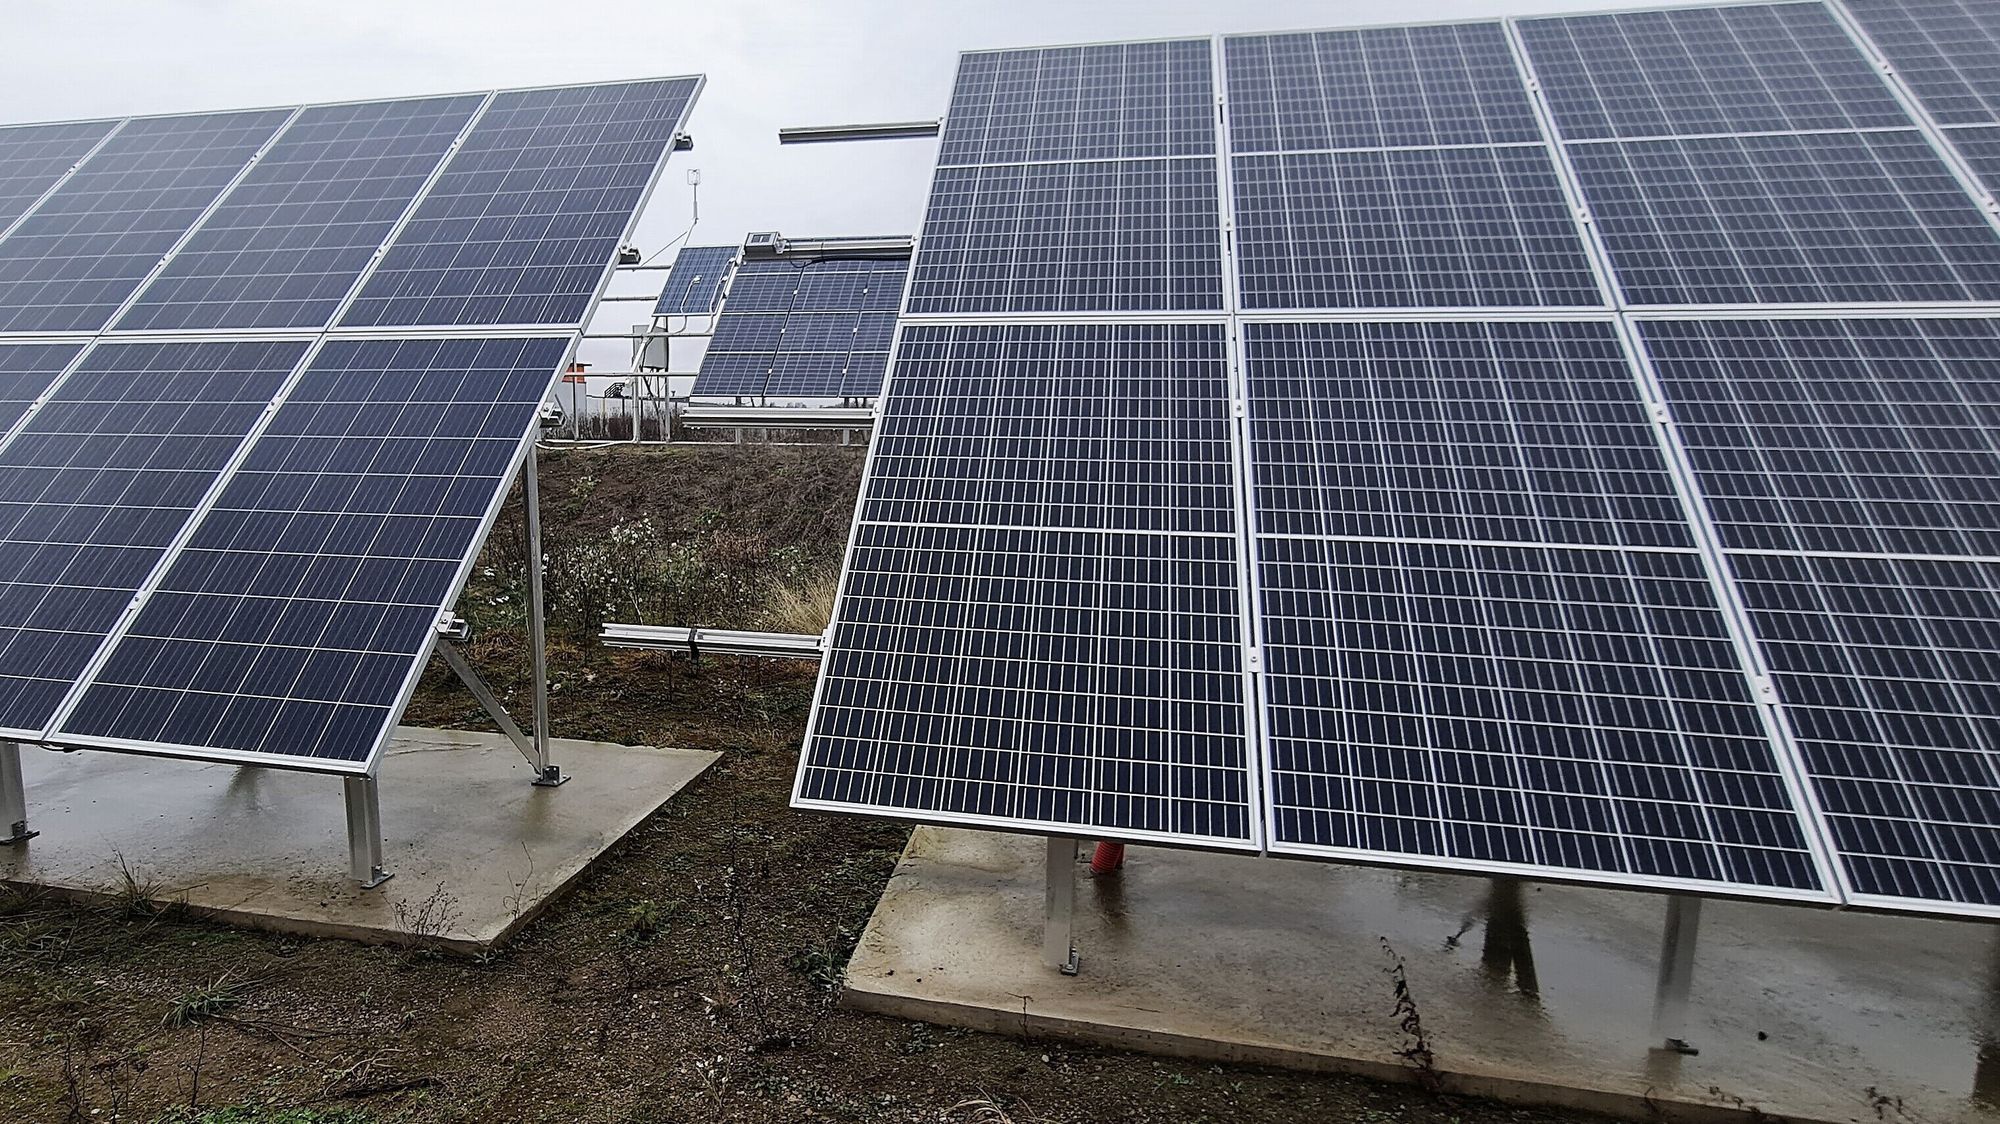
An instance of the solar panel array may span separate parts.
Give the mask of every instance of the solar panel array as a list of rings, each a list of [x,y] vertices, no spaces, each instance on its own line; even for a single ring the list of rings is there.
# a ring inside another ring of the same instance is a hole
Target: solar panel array
[[[794,398],[869,398],[879,394],[910,264],[907,258],[821,257],[788,255],[745,259],[736,268],[691,392],[699,395]]]
[[[0,737],[350,773],[370,771],[427,658],[438,613],[449,608],[536,429],[536,412],[569,354],[701,83],[684,79],[0,129],[0,312],[0,674]]]
[[[2000,916],[2000,218],[1982,185],[2000,164],[2000,2],[1803,1],[964,55],[795,794],[799,806],[1365,862],[1930,912]],[[1075,167],[1088,162],[1104,213],[1074,206]],[[1137,240],[1166,264],[1127,276]]]

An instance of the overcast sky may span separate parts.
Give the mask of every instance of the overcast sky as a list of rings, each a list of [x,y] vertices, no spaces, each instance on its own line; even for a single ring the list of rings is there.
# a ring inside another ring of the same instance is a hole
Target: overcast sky
[[[636,243],[649,254],[680,234],[693,218],[687,169],[702,171],[695,244],[737,242],[747,230],[775,230],[794,235],[913,233],[920,220],[935,141],[891,141],[779,148],[774,134],[781,126],[935,118],[944,110],[959,50],[1231,32],[1437,20],[1631,5],[1632,0],[1316,0],[994,0],[911,3],[866,0],[778,3],[765,0],[197,0],[6,0],[8,81],[0,89],[0,123],[216,109],[700,73],[709,79],[690,123],[696,149],[673,157],[638,231]],[[621,345],[604,343],[586,354],[603,368],[624,366]],[[631,322],[640,305],[613,306],[596,331]],[[660,273],[628,275],[617,288],[632,292],[643,277],[657,289]]]

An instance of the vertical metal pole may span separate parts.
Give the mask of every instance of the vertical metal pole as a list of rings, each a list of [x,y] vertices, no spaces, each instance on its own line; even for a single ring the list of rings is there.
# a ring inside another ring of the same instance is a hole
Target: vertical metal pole
[[[365,889],[375,888],[393,876],[384,869],[383,843],[377,782],[374,776],[343,777],[343,791],[352,877]]]
[[[1652,1020],[1652,1031],[1656,1048],[1689,1055],[1699,1053],[1686,1039],[1686,1026],[1702,904],[1701,898],[1675,895],[1668,899]]]
[[[528,544],[528,620],[532,689],[532,723],[530,734],[534,750],[535,786],[554,787],[566,781],[559,767],[551,761],[543,579],[543,559],[536,451],[531,448],[523,466],[524,501]]]
[[[1045,893],[1045,923],[1043,947],[1045,962],[1065,975],[1077,975],[1079,963],[1073,940],[1073,926],[1078,845],[1077,840],[1051,837],[1047,842],[1047,859]]]
[[[24,843],[39,833],[29,829],[19,744],[11,741],[0,741],[0,844]]]

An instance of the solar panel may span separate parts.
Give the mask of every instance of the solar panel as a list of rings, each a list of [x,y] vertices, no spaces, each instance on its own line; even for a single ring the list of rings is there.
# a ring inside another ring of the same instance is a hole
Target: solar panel
[[[1365,148],[1541,143],[1541,134],[1500,22],[1488,22],[1276,35],[1232,36],[1224,40],[1230,151],[1237,154]]]
[[[887,389],[873,457],[803,759],[795,801],[804,807],[864,807],[919,818],[1245,847],[1256,844],[1245,708],[1242,619],[1232,490],[1224,335],[1220,325],[906,326],[899,365]]]
[[[225,467],[307,349],[305,341],[99,343],[0,452],[0,570],[8,579],[0,589],[0,731],[37,741],[46,723]]]
[[[1877,72],[1824,5],[1816,2],[1708,7],[1521,20],[1517,24],[1562,137],[1571,140],[1909,126],[1909,120]]]
[[[82,351],[81,344],[0,344],[0,434],[10,431],[26,413],[29,408]]]
[[[737,246],[684,247],[679,251],[669,271],[654,311],[654,316],[706,316],[714,314],[721,297],[723,283],[739,251]]]
[[[2000,193],[2000,126],[1969,126],[1947,130],[1944,134],[1949,143],[1971,170],[1989,194]]]
[[[0,242],[0,332],[97,331],[104,325],[292,114],[291,109],[130,120]]]
[[[1242,306],[1247,309],[1404,307],[1591,306],[1605,303],[1549,154],[1539,146],[1373,150],[1238,157],[1233,160]]]
[[[1857,903],[1992,915],[2000,904],[2000,768],[1996,768],[1993,731],[2000,722],[2000,672],[1996,668],[1993,638],[2000,626],[2000,569],[1992,561],[1736,553],[1730,560],[1779,698],[1784,707],[1849,883],[1851,899]]]
[[[619,243],[647,193],[701,83],[696,77],[619,84],[497,93],[339,321],[343,327],[431,325],[560,325],[582,321],[599,292]]]
[[[1206,40],[1175,41],[973,53],[963,55],[940,147],[940,166],[1208,155],[1215,153],[1214,106],[1210,47]]]
[[[938,168],[916,257],[909,313],[967,314],[1002,312],[1221,310],[1222,304],[1221,240],[1215,167],[1212,159],[1160,159]]]
[[[909,263],[907,259],[778,257],[748,259],[738,266],[691,392],[702,395],[797,397],[872,397],[879,393]]]
[[[1913,129],[1862,133],[1782,134],[1571,145],[1571,160],[1627,302],[1639,305],[1771,303],[1982,301],[2000,299],[2000,236],[1925,138]]]
[[[1584,877],[1630,876],[1728,883],[1788,893],[1822,893],[1811,853],[1615,328],[1609,323],[1246,324],[1244,328],[1263,640],[1272,850],[1456,866],[1491,864],[1560,869]]]
[[[307,107],[297,117],[150,284],[116,326],[126,330],[189,330],[249,328],[316,328],[325,325],[484,100],[482,94],[451,97]]]
[[[2000,122],[2000,12],[1983,0],[1843,0],[1843,7],[1854,16],[1876,48],[1891,62],[1897,73],[1935,120],[1946,125]]]
[[[333,340],[321,348],[166,571],[57,731],[57,739],[76,744],[144,745],[152,751],[295,764],[303,760],[360,771],[372,764],[428,657],[438,614],[451,605],[536,425],[536,412],[569,351],[569,337],[521,339]]]
[[[121,122],[104,121],[0,127],[0,232],[13,223]]]

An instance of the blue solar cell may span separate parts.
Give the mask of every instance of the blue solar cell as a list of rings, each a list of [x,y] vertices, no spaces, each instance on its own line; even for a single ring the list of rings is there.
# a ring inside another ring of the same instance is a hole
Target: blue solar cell
[[[583,320],[700,84],[695,77],[610,85],[505,92],[495,96],[342,318],[341,326],[512,324],[569,324]]]
[[[2000,907],[2000,772],[1995,765],[1993,733],[2000,725],[2000,665],[1995,662],[1993,637],[2000,632],[2000,567],[1990,562],[1738,554],[1729,557],[1750,618],[1851,888],[1884,904],[1948,909],[1952,903]]]
[[[1635,304],[1806,303],[1853,301],[1955,301],[2000,299],[2000,237],[1923,136],[1915,131],[1752,136],[1571,145],[1569,154],[1627,300]]]
[[[1638,325],[1725,546],[1740,549],[2000,556],[2000,382],[2000,320],[1812,319],[1783,321],[1644,321]]]
[[[0,435],[4,435],[21,419],[35,400],[48,390],[58,376],[82,350],[81,344],[0,344]]]
[[[1542,141],[1539,126],[1500,23],[1489,22],[1225,38],[1230,150],[1235,153]]]
[[[317,327],[325,325],[484,99],[480,94],[440,98],[309,107],[302,111],[140,296],[115,327],[130,330]]]
[[[871,397],[879,392],[908,265],[907,259],[811,258],[780,257],[747,260],[737,270],[693,387],[693,393],[704,395],[799,397]]]
[[[908,309],[912,313],[1219,310],[1222,306],[1221,240],[1215,167],[1209,160],[1127,160],[938,169],[916,259]]]
[[[1607,322],[1557,323],[1245,324],[1244,341],[1253,472],[1252,495],[1261,533],[1692,549],[1695,540],[1615,327]]]
[[[939,164],[957,165],[1213,154],[1215,113],[1209,41],[1204,39],[963,54],[940,146]]]
[[[1943,130],[1946,139],[1971,169],[1989,195],[2000,195],[2000,126],[1974,126]]]
[[[1857,19],[1866,34],[1934,119],[1946,125],[2000,122],[2000,10],[1989,0],[1845,0],[1844,6]]]
[[[5,239],[0,239],[0,331],[96,331],[102,327],[287,119],[290,109],[130,120]]]
[[[916,818],[1248,846],[1252,840],[1226,356],[1221,324],[907,327],[881,425],[801,774],[799,797],[806,806],[870,807]]]
[[[1818,2],[1693,8],[1526,20],[1517,25],[1563,140],[1745,132],[1909,126],[1909,119],[1871,63],[1823,5]]]
[[[1825,897],[1825,887],[1698,553],[1363,541],[1260,535],[1257,543],[1264,642],[1271,844],[1273,851],[1447,866],[1557,870],[1602,879],[1669,878]]]
[[[1544,146],[1385,150],[1237,157],[1233,162],[1242,305],[1251,309],[1342,307],[1592,306],[1605,304],[1553,164]]]
[[[107,120],[86,122],[0,127],[0,232],[21,216],[120,122]]]
[[[539,406],[568,351],[568,338],[333,341],[323,347],[226,485],[61,728],[65,738],[149,743],[199,756],[217,751],[288,761],[307,759],[362,768],[377,754],[430,650],[435,619],[453,600],[491,512],[507,490]]]
[[[36,738],[302,356],[304,342],[214,343],[99,344],[0,454],[0,572],[8,576],[0,591],[0,729]]]
[[[654,309],[654,316],[707,316],[713,314],[720,299],[723,283],[739,251],[735,246],[684,247],[677,255],[664,283],[660,297]]]

